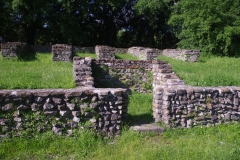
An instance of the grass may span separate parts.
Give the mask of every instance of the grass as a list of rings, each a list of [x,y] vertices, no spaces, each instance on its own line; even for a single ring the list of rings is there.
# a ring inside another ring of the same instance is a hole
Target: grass
[[[73,70],[72,63],[68,62],[52,62],[52,53],[37,53],[35,57],[31,56],[30,58],[24,60],[12,59],[5,59],[0,56],[0,89],[33,89],[54,88],[74,88],[75,86],[73,78]],[[125,59],[132,60],[137,59],[129,54],[116,54],[117,59]],[[75,56],[97,58],[96,54],[88,53],[76,53]]]
[[[3,59],[0,55],[0,89],[29,89],[29,88],[33,89],[38,88],[36,89],[47,88],[74,88],[75,86],[73,78],[73,70],[72,63],[60,62],[53,62],[50,54],[44,54],[36,54],[36,57],[34,59],[25,61],[21,60],[13,59],[14,60],[8,59]]]
[[[76,52],[74,56],[78,56],[83,58],[87,57],[91,57],[92,58],[97,59],[97,55],[94,53],[83,53],[77,52],[77,54]]]
[[[160,135],[152,134],[145,134],[137,133],[127,129],[127,126],[124,127],[120,136],[113,138],[106,138],[98,136],[87,130],[75,130],[75,134],[70,137],[52,135],[51,131],[40,135],[36,134],[34,138],[19,138],[15,137],[10,139],[0,139],[0,159],[20,159],[71,159],[108,160],[133,160],[137,159],[142,160],[150,160],[161,159],[165,160],[172,159],[177,159],[181,160],[190,159],[214,159],[223,160],[228,159],[232,160],[239,159],[240,149],[240,123],[235,123],[231,124],[219,125],[214,127],[210,127],[185,129],[168,129]],[[140,116],[147,118],[150,113],[151,102],[151,98],[149,94],[132,93],[129,98],[129,112],[131,121],[137,121]]]
[[[164,160],[171,159],[226,159],[235,160],[239,159],[240,149],[240,123],[234,123],[230,124],[224,124],[213,127],[197,127],[189,129],[168,129],[160,135],[136,133],[128,129],[126,124],[120,136],[113,138],[100,137],[88,130],[76,130],[72,137],[57,136],[50,132],[42,134],[36,134],[33,138],[25,137],[14,137],[10,139],[0,139],[0,159],[88,159],[105,160],[109,159],[114,160],[127,160],[137,159],[141,160],[164,159]],[[7,60],[0,59],[0,87],[15,88],[24,87],[28,88],[34,87],[55,88],[54,85],[65,78],[64,77],[70,77],[66,82],[62,82],[55,87],[65,88],[61,84],[66,84],[72,86],[72,63],[58,62],[52,62],[50,54],[37,54],[35,60],[29,61]],[[199,85],[203,84],[218,85],[218,84],[237,85],[236,81],[234,77],[239,77],[239,59],[235,58],[204,57],[200,57],[200,62],[195,63],[191,63],[168,59],[164,56],[159,58],[165,60],[173,65],[173,69],[181,78],[191,78],[186,82],[195,85]],[[152,103],[152,95],[148,94],[132,93],[129,97],[129,109],[128,107],[129,118],[128,123],[137,123],[152,122],[152,113],[151,109]],[[220,80],[225,77],[231,77],[226,79]],[[48,80],[52,82],[47,85]],[[54,76],[51,80],[49,76]],[[4,84],[6,80],[9,84]],[[63,77],[60,77],[61,73]]]
[[[186,84],[193,86],[240,86],[240,69],[239,71],[240,65],[240,58],[218,57],[213,56],[209,57],[202,55],[200,55],[199,62],[190,63],[179,60],[172,59],[164,56],[159,56],[158,59],[166,61],[173,66],[173,70]]]
[[[148,123],[153,122],[152,108],[152,104],[153,98],[152,94],[145,94],[134,92],[129,96],[128,113],[128,122],[129,124],[144,123]]]
[[[125,54],[117,53],[115,56],[116,59],[131,60],[139,60],[137,57],[130,54],[129,53]]]

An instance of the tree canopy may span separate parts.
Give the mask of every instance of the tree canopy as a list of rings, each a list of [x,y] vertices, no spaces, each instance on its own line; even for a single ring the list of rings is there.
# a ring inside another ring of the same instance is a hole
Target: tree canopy
[[[200,0],[196,1],[188,0],[96,0],[37,0],[33,1],[27,0],[0,0],[0,37],[4,42],[13,41],[21,41],[30,44],[47,44],[64,43],[82,46],[107,45],[119,47],[141,46],[162,48],[160,49],[169,48],[199,49],[207,53],[212,53],[217,55],[234,56],[240,55],[240,45],[238,44],[240,40],[240,0]]]
[[[200,0],[196,1],[188,0],[181,0],[175,4],[169,23],[169,24],[173,26],[173,30],[176,35],[180,40],[178,44],[179,48],[196,49],[200,49],[207,53],[212,53],[218,55],[235,56],[240,54],[240,44],[239,46],[240,38],[240,12],[239,8],[240,4],[240,0]]]

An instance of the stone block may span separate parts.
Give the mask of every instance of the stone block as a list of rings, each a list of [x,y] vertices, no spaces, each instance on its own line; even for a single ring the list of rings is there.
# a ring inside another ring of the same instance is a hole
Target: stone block
[[[109,46],[97,45],[95,48],[95,52],[97,56],[97,59],[100,60],[115,60],[115,48]]]
[[[21,58],[24,54],[28,54],[29,50],[29,46],[25,43],[19,42],[9,42],[5,44],[3,44],[1,45],[2,57],[7,58]]]
[[[55,61],[63,61],[67,62],[72,61],[72,56],[73,54],[72,47],[71,45],[63,44],[55,44],[57,45],[52,45],[52,60]]]

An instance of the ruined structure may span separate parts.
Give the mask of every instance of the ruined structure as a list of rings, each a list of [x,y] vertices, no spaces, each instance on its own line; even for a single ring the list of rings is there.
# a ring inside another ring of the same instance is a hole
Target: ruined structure
[[[9,42],[5,44],[1,44],[2,57],[7,58],[19,58],[23,56],[23,55],[28,53],[29,51],[28,45],[26,43],[18,42]]]

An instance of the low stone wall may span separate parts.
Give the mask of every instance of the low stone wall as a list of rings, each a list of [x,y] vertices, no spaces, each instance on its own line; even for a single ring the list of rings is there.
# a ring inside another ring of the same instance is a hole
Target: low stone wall
[[[153,78],[152,67],[152,61],[144,61],[122,60],[93,60],[92,65],[92,69],[94,80],[94,86],[97,87],[113,87],[128,88],[134,91],[146,93],[151,93],[152,91],[152,82]]]
[[[205,126],[209,126],[222,123],[233,121],[238,121],[240,117],[240,108],[239,104],[240,96],[240,87],[197,87],[189,86],[185,85],[183,81],[179,79],[177,75],[172,71],[171,66],[167,64],[163,65],[159,65],[157,61],[153,66],[154,73],[153,90],[153,115],[156,123],[162,121],[165,125],[173,127],[182,127]]]
[[[128,48],[115,48],[115,53],[119,53],[126,54],[128,52]]]
[[[214,88],[210,87],[181,87],[173,89],[163,89],[162,106],[159,111],[161,118],[164,122],[164,123],[173,127],[184,127],[201,126],[205,125],[209,126],[226,122],[234,121],[238,121],[240,117],[240,109],[239,104],[240,92],[240,88],[234,87],[218,87]]]
[[[69,62],[67,61],[72,61],[72,56],[73,52],[72,47],[71,45],[63,44],[55,44],[57,45],[52,45],[52,60],[55,61],[64,61]]]
[[[200,50],[186,50],[182,49],[184,50],[180,49],[166,49],[164,50],[163,51],[163,55],[165,55],[165,56],[173,58],[182,60],[183,61],[195,62],[198,61],[198,58],[200,54]]]
[[[29,52],[29,47],[26,43],[18,42],[9,42],[5,44],[1,44],[1,47],[2,57],[9,58],[20,57]]]
[[[97,45],[95,48],[95,52],[97,56],[97,59],[100,60],[114,60],[115,58],[115,48],[107,46]]]
[[[135,56],[142,60],[150,60],[157,59],[158,56],[162,54],[162,51],[157,49],[152,48],[136,47],[133,47],[129,48],[127,52],[134,56]]]
[[[0,121],[0,135],[3,137],[11,135],[15,136],[24,134],[28,137],[37,132],[42,132],[51,130],[60,135],[65,134],[71,134],[73,129],[81,127],[85,122],[89,122],[89,127],[105,133],[112,134],[118,133],[121,128],[121,122],[127,117],[127,105],[128,101],[127,97],[126,90],[122,89],[102,89],[86,88],[82,88],[65,90],[60,89],[32,90],[0,90],[0,106],[1,110]]]
[[[92,65],[92,59],[90,58],[82,58],[75,56],[73,59],[74,78],[76,86],[79,87],[93,87],[94,83],[94,78],[92,76],[92,68],[91,63]]]

